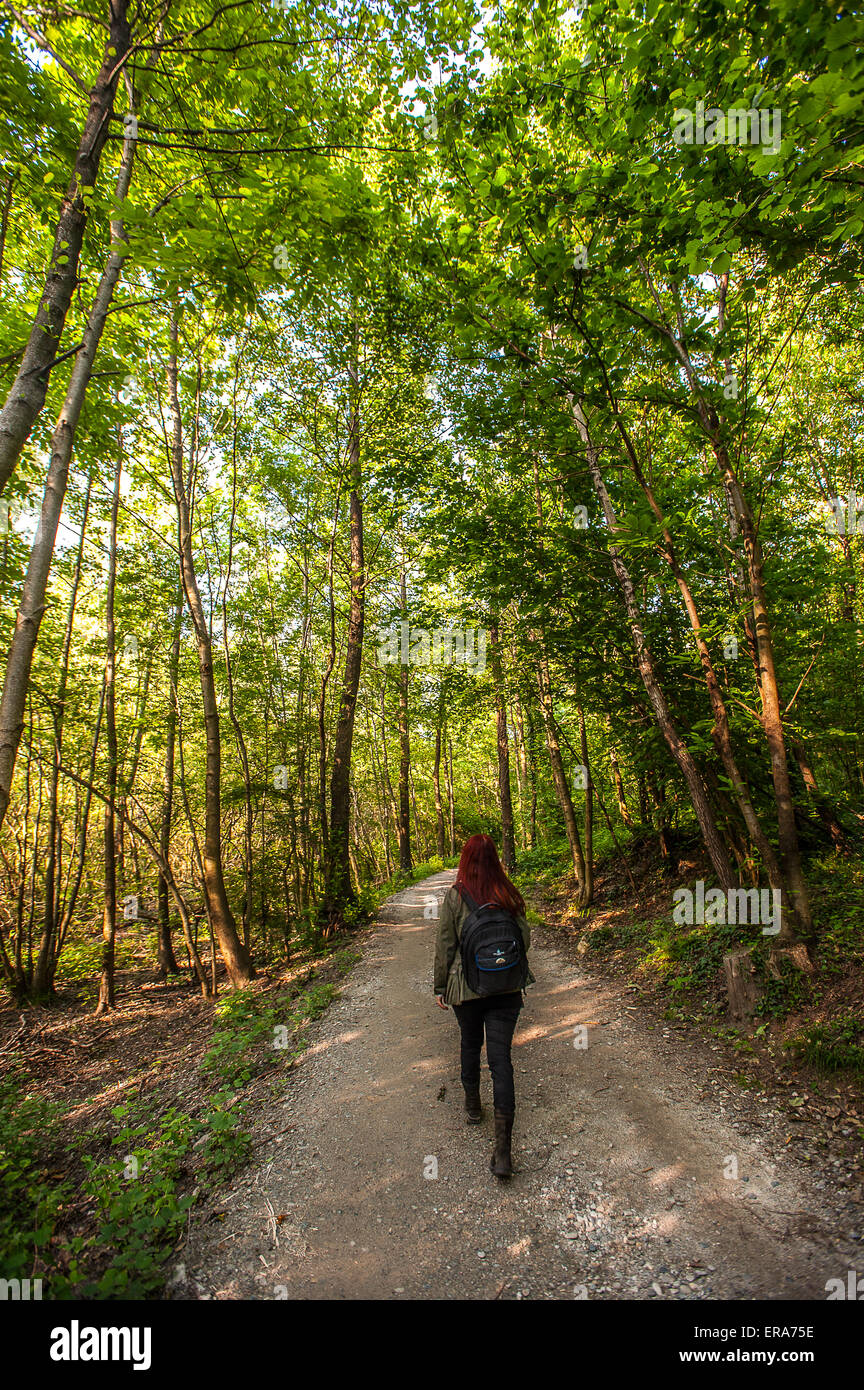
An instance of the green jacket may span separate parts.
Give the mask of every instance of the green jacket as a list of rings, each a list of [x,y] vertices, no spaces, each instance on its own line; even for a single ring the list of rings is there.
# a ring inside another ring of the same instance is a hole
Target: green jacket
[[[459,1004],[480,997],[469,989],[464,978],[461,955],[458,945],[462,927],[469,914],[469,910],[455,886],[451,886],[444,897],[439,916],[434,965],[434,977],[433,990],[436,995],[443,995],[446,1004]],[[516,919],[520,927],[527,952],[530,946],[530,928],[525,916],[517,915]],[[535,979],[529,966],[527,984],[535,983]]]

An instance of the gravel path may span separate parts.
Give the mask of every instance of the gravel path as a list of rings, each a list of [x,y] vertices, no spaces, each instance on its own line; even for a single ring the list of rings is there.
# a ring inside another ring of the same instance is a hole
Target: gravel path
[[[192,1232],[167,1294],[172,1298],[263,1299],[826,1299],[825,1282],[859,1266],[861,1207],[853,1196],[788,1156],[781,1114],[770,1102],[711,1078],[711,1050],[653,1031],[617,984],[563,960],[541,937],[530,953],[537,984],[529,992],[514,1042],[517,1096],[513,1181],[500,1185],[491,1175],[491,1082],[484,1064],[482,1126],[464,1125],[455,1016],[436,1007],[430,990],[435,910],[454,874],[437,874],[390,899],[340,997],[314,1027],[311,1042],[285,1093],[260,1120],[275,1137],[258,1145],[258,1166],[215,1199],[209,1214]]]

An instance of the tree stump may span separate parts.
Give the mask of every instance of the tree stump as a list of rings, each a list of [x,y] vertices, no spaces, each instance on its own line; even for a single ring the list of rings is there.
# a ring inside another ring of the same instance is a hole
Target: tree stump
[[[759,994],[749,948],[728,953],[722,958],[726,981],[729,1013],[733,1020],[747,1021],[753,1017],[759,1000]]]
[[[767,962],[767,968],[774,978],[778,979],[782,978],[779,966],[779,960],[784,957],[790,960],[796,968],[807,974],[813,974],[814,968],[805,942],[795,942],[790,944],[775,945],[769,954]]]

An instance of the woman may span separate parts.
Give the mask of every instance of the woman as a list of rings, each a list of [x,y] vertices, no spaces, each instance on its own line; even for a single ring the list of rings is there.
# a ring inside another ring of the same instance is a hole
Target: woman
[[[521,931],[526,953],[531,941],[523,898],[504,872],[493,839],[480,833],[469,838],[463,848],[455,882],[445,896],[440,913],[434,965],[434,992],[441,1009],[452,1005],[461,1031],[461,1073],[468,1123],[479,1123],[483,1117],[480,1101],[480,1055],[485,1033],[487,1061],[492,1075],[495,1130],[495,1146],[489,1167],[499,1179],[512,1176],[511,1139],[515,1105],[511,1044],[522,1002],[522,990],[482,997],[471,991],[465,981],[459,944],[462,928],[472,909],[467,904],[463,892],[478,905],[495,902],[513,914]],[[535,982],[528,969],[527,984]]]

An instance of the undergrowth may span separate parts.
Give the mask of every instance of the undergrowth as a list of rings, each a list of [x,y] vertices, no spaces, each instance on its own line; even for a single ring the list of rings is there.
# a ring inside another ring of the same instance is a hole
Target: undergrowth
[[[211,1042],[199,1066],[202,1100],[194,1112],[160,1107],[154,1092],[113,1106],[108,1134],[103,1124],[75,1140],[83,1175],[79,1184],[51,1171],[52,1129],[59,1121],[61,1109],[29,1094],[24,1075],[9,1075],[0,1085],[0,1276],[7,1278],[42,1277],[45,1298],[138,1299],[162,1294],[165,1264],[181,1242],[195,1203],[244,1164],[251,1153],[251,1101],[243,1093],[250,1082],[273,1068],[283,1073],[308,1045],[307,1030],[339,992],[336,981],[313,979],[281,991],[251,988],[222,996],[214,1007]],[[361,957],[355,949],[342,945],[332,947],[325,964],[339,976],[347,974]]]
[[[591,952],[666,998],[666,1018],[709,1018],[725,1014],[726,1004],[722,964],[724,956],[733,949],[749,949],[758,989],[754,1034],[760,1037],[773,1023],[796,1022],[799,1015],[812,1015],[785,1044],[794,1057],[828,1073],[845,1070],[861,1073],[864,1054],[864,1020],[854,1011],[836,1020],[819,1016],[826,996],[840,982],[861,980],[864,969],[864,865],[860,859],[829,854],[810,860],[807,867],[818,934],[812,953],[815,968],[812,974],[803,973],[789,958],[773,949],[773,937],[763,935],[760,924],[675,924],[672,913],[673,889],[669,884],[667,911],[649,916],[635,904],[629,913],[615,898],[615,912],[599,925],[582,924],[581,936]],[[559,847],[557,858],[548,847],[524,858],[525,872],[519,877],[523,887],[554,891],[559,907],[561,896],[571,897],[566,849]],[[601,891],[594,912],[610,907],[610,894]],[[564,918],[568,930],[579,921],[565,909]]]

